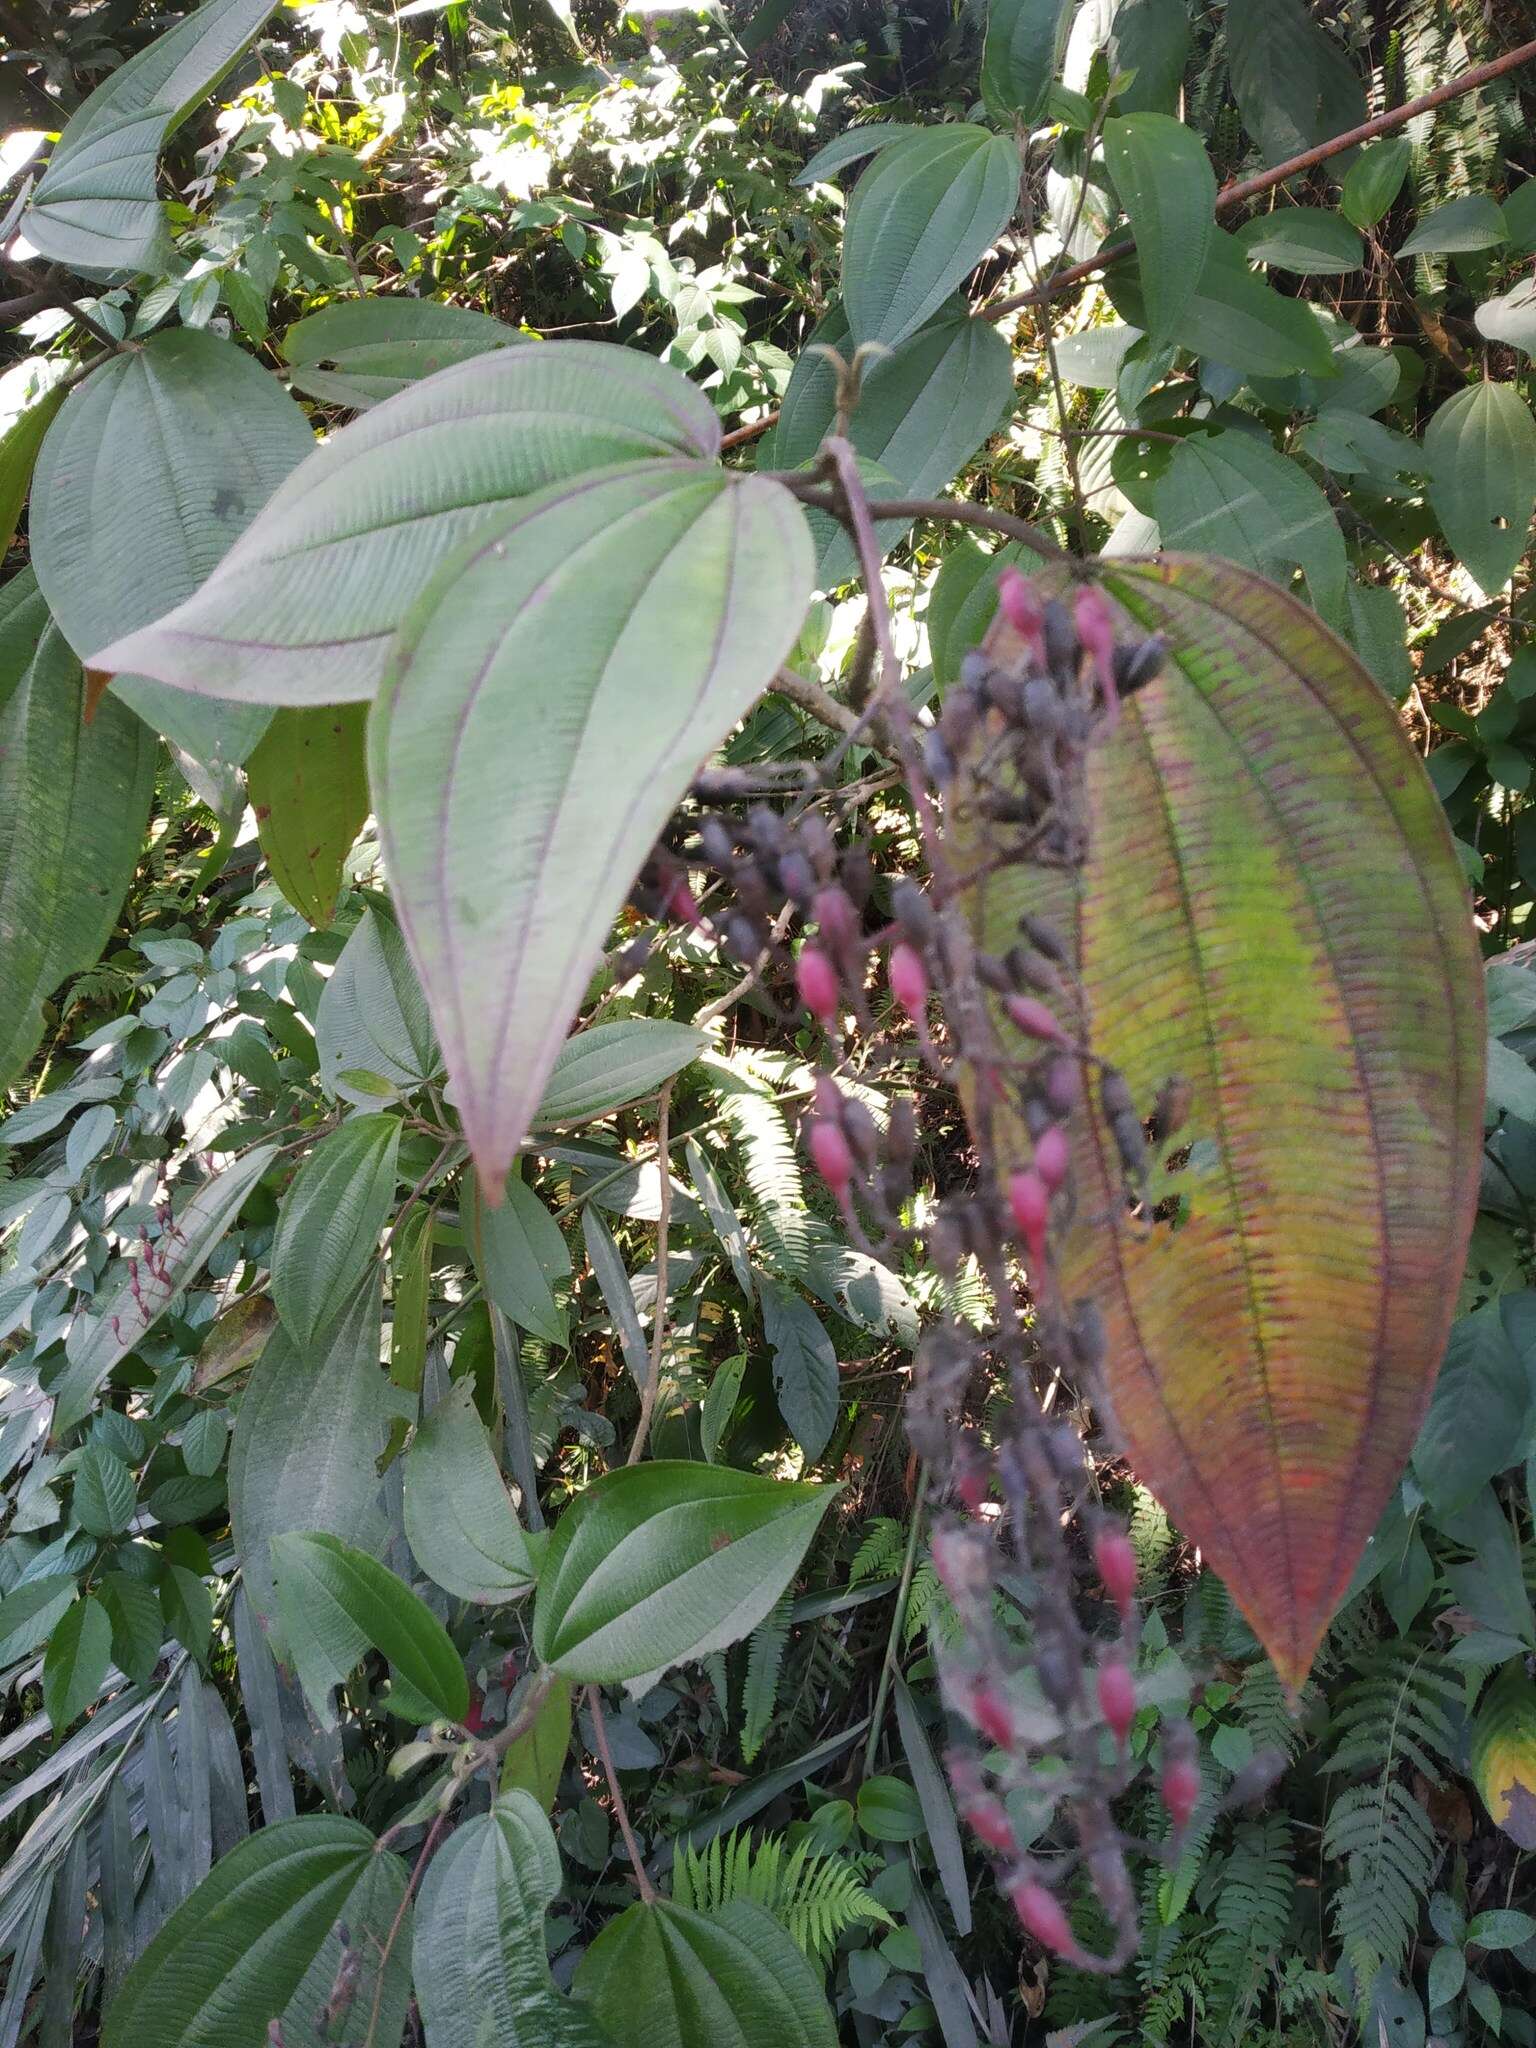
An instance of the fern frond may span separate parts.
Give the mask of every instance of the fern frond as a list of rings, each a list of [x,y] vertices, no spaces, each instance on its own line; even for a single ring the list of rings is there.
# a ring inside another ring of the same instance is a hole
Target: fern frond
[[[1353,1775],[1368,1771],[1378,1776],[1408,1762],[1434,1784],[1441,1783],[1441,1768],[1454,1760],[1463,1687],[1448,1665],[1421,1647],[1400,1640],[1374,1652],[1361,1673],[1340,1695],[1333,1718],[1329,1770]]]
[[[891,1577],[900,1571],[906,1543],[906,1532],[901,1523],[893,1517],[879,1516],[869,1522],[849,1568],[849,1586],[855,1586],[867,1580]]]
[[[1239,1827],[1231,1853],[1204,1884],[1217,1928],[1209,1953],[1208,2020],[1213,2048],[1241,2048],[1249,2038],[1248,2026],[1286,1940],[1295,1902],[1294,1847],[1290,1822],[1280,1815]]]
[[[1147,1488],[1137,1483],[1134,1488],[1133,1504],[1128,1520],[1128,1531],[1136,1556],[1139,1580],[1144,1586],[1160,1584],[1165,1567],[1174,1547],[1174,1534],[1166,1512]]]
[[[763,1071],[763,1063],[738,1053],[706,1055],[697,1066],[740,1150],[741,1167],[751,1197],[746,1208],[758,1249],[765,1261],[781,1276],[804,1279],[811,1251],[809,1219],[799,1161],[784,1112],[774,1096],[775,1081]]]
[[[765,1836],[755,1843],[749,1833],[738,1830],[725,1838],[717,1837],[702,1850],[684,1849],[673,1868],[673,1899],[678,1904],[709,1915],[736,1899],[747,1899],[775,1917],[809,1960],[824,1967],[838,1939],[848,1928],[861,1924],[894,1925],[890,1915],[865,1886],[863,1860],[816,1852],[808,1839],[787,1854],[783,1836]]]
[[[791,1596],[786,1592],[752,1634],[749,1645],[747,1669],[742,1698],[742,1728],[740,1744],[743,1763],[752,1764],[759,1753],[772,1720],[789,1632]]]
[[[1333,1900],[1333,1928],[1365,1999],[1382,1966],[1398,1969],[1415,1937],[1439,1859],[1439,1848],[1431,1820],[1402,1780],[1385,1775],[1376,1782],[1349,1788],[1336,1800],[1324,1834],[1324,1854],[1346,1860],[1348,1876]]]

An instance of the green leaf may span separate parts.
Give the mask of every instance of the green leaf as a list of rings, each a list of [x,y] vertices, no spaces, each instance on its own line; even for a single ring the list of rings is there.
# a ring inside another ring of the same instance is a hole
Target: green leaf
[[[263,853],[281,893],[314,927],[330,924],[344,875],[346,858],[370,810],[365,763],[365,707],[353,705],[280,708],[248,760],[248,788]]]
[[[283,2048],[394,2048],[404,2034],[411,1993],[410,1944],[413,1930],[411,1911],[406,1902],[406,1868],[395,1854],[373,1855],[337,1911],[334,1923],[284,2009],[281,2022]],[[393,1941],[380,1979],[380,1963],[393,1932]],[[350,2003],[334,1994],[349,1991]]]
[[[1399,261],[1413,255],[1474,252],[1496,246],[1509,239],[1509,232],[1500,206],[1489,194],[1477,193],[1454,199],[1433,210],[1409,235],[1396,252]]]
[[[587,2003],[612,2039],[628,2048],[835,2048],[836,2029],[816,1972],[781,1926],[757,1905],[738,1898],[710,1917],[661,1900],[633,1905],[603,1928],[581,1959],[573,1983],[577,1998]]]
[[[855,342],[877,341],[892,348],[926,323],[999,239],[1018,204],[1020,160],[1013,137],[992,135],[979,126],[962,123],[924,130],[891,144],[861,177],[848,208],[842,256],[843,300]]]
[[[1107,63],[1111,78],[1134,74],[1116,95],[1116,104],[1122,113],[1150,111],[1172,114],[1177,108],[1191,41],[1189,0],[1119,0],[1108,28]]]
[[[582,1208],[582,1234],[592,1271],[613,1329],[619,1339],[624,1360],[638,1388],[644,1389],[650,1376],[649,1350],[641,1325],[630,1277],[605,1217],[595,1201],[588,1201]]]
[[[181,1564],[171,1564],[160,1584],[160,1599],[162,1614],[167,1630],[180,1641],[200,1664],[206,1665],[213,1620],[212,1596],[208,1584],[200,1574]]]
[[[1487,340],[1504,342],[1517,347],[1531,359],[1536,359],[1536,279],[1524,278],[1506,294],[1489,299],[1477,307],[1474,318],[1477,329]]]
[[[655,1461],[611,1472],[594,1481],[565,1511],[556,1526],[540,1570],[533,1641],[538,1656],[572,1680],[611,1683],[640,1678],[706,1655],[749,1634],[786,1588],[837,1489],[777,1481],[752,1473],[675,1461]]]
[[[535,1577],[527,1541],[501,1477],[475,1406],[471,1382],[458,1381],[417,1430],[404,1462],[404,1518],[407,1537],[418,1565],[439,1585],[459,1599],[492,1604],[516,1598],[530,1589]]]
[[[122,1533],[132,1519],[136,1500],[136,1486],[133,1473],[118,1455],[103,1445],[90,1444],[82,1450],[74,1470],[73,1510],[75,1519],[91,1535],[105,1539]]]
[[[1467,1946],[1475,1946],[1491,1952],[1516,1948],[1536,1937],[1536,1919],[1522,1911],[1496,1908],[1480,1912],[1471,1919],[1467,1928],[1465,1940]]]
[[[569,1682],[555,1675],[531,1726],[506,1751],[500,1775],[500,1789],[503,1794],[520,1789],[530,1794],[547,1814],[553,1808],[571,1739],[573,1690]]]
[[[111,1625],[111,1656],[124,1673],[136,1684],[147,1685],[159,1660],[165,1632],[160,1601],[154,1585],[124,1572],[107,1572],[100,1581],[99,1592]]]
[[[721,1447],[737,1403],[749,1356],[743,1351],[722,1361],[717,1365],[701,1405],[700,1423],[702,1447],[709,1463],[719,1463]]]
[[[1430,500],[1449,543],[1484,592],[1491,596],[1503,589],[1523,556],[1536,503],[1536,422],[1516,386],[1484,378],[1450,398],[1437,410],[1424,434],[1424,451],[1430,477]]]
[[[278,486],[315,446],[305,415],[271,375],[233,345],[206,332],[159,331],[135,349],[114,355],[69,395],[49,430],[38,459],[30,515],[32,562],[60,629],[88,664],[107,643],[159,619],[197,592]],[[133,673],[133,664],[113,663],[115,695],[209,772],[218,775],[244,760],[268,723],[264,710],[203,701]]]
[[[687,1066],[709,1042],[705,1033],[667,1019],[629,1017],[589,1028],[568,1038],[555,1058],[533,1119],[541,1127],[586,1121],[654,1094],[662,1084]]]
[[[1427,1996],[1429,2007],[1432,2012],[1451,2003],[1459,1994],[1465,1981],[1466,1969],[1465,1959],[1459,1948],[1443,1947],[1436,1950],[1431,1960],[1427,1980]]]
[[[156,156],[164,141],[215,86],[250,43],[271,10],[269,0],[209,0],[127,61],[117,65],[68,120],[22,218],[23,237],[41,256],[83,275],[115,277],[168,268],[174,253],[155,185]]]
[[[1087,799],[1091,853],[1080,877],[1009,868],[978,884],[977,940],[1007,949],[1022,911],[1045,917],[1077,947],[1097,1044],[1145,1106],[1174,1072],[1190,1082],[1189,1166],[1174,1184],[1189,1202],[1176,1230],[1107,1232],[1094,1224],[1125,1201],[1111,1139],[1094,1116],[1076,1142],[1076,1220],[1061,1231],[1064,1290],[1095,1299],[1105,1317],[1108,1388],[1134,1469],[1223,1579],[1288,1685],[1296,1686],[1403,1469],[1442,1350],[1474,1211],[1481,1145],[1482,979],[1464,885],[1436,795],[1378,684],[1306,607],[1238,568],[1166,552],[1151,563],[1104,563],[1101,582],[1129,637],[1164,633],[1170,657],[1158,681],[1128,702],[1115,735],[1092,756]],[[988,643],[993,659],[1019,659],[1018,638],[999,619]]]
[[[507,503],[603,465],[639,458],[713,457],[721,428],[713,406],[681,373],[634,350],[597,343],[561,341],[494,351],[424,379],[343,428],[294,473],[216,574],[154,624],[115,643],[94,665],[105,670],[140,669],[189,691],[254,703],[309,704],[372,699],[396,632],[448,556],[476,530],[504,526]]]
[[[6,381],[30,370],[34,381],[22,407],[9,417],[0,438],[0,555],[9,552],[26,499],[41,441],[68,391],[47,358],[15,367],[6,374]]]
[[[304,1161],[283,1201],[271,1247],[272,1293],[284,1324],[301,1350],[308,1350],[328,1325],[340,1315],[376,1255],[379,1236],[394,1204],[401,1121],[390,1113],[358,1115],[324,1137]]]
[[[78,1588],[73,1574],[54,1573],[26,1581],[0,1600],[0,1668],[9,1666],[40,1649],[75,1598]]]
[[[1248,259],[1300,275],[1349,273],[1360,268],[1364,259],[1361,238],[1341,215],[1316,208],[1295,206],[1261,214],[1238,230],[1236,238]]]
[[[772,1351],[775,1393],[780,1413],[810,1462],[814,1462],[826,1447],[837,1417],[839,1390],[838,1361],[834,1347],[817,1314],[800,1296],[765,1276],[759,1282],[767,1341]]]
[[[483,313],[430,300],[394,296],[336,302],[288,327],[280,351],[290,366],[295,387],[321,402],[360,410],[369,408],[447,367],[523,340],[516,330]]]
[[[229,1420],[221,1410],[203,1409],[193,1416],[182,1431],[181,1445],[183,1461],[189,1474],[200,1477],[210,1477],[217,1473],[222,1463],[229,1433]]]
[[[1304,571],[1313,604],[1336,628],[1343,622],[1346,584],[1346,554],[1342,532],[1326,497],[1299,465],[1275,451],[1269,442],[1238,429],[1210,435],[1192,435],[1182,440],[1151,490],[1154,510],[1166,546],[1218,555],[1272,578],[1282,577],[1292,564]]]
[[[288,1643],[310,1704],[327,1724],[329,1691],[346,1678],[369,1647],[381,1652],[404,1684],[449,1720],[461,1722],[469,1708],[469,1687],[462,1662],[445,1629],[428,1607],[381,1562],[326,1533],[291,1531],[272,1538],[271,1549],[279,1609]]]
[[[1486,1482],[1509,1463],[1513,1447],[1523,1439],[1530,1394],[1526,1370],[1506,1328],[1498,1301],[1458,1321],[1452,1329],[1429,1408],[1412,1454],[1413,1470],[1433,1507],[1445,1513],[1465,1506]]]
[[[749,1303],[754,1294],[752,1271],[742,1222],[711,1162],[691,1135],[685,1145],[690,1178],[700,1198],[715,1234],[726,1253],[738,1285]]]
[[[1340,45],[1310,18],[1302,0],[1228,0],[1226,15],[1227,57],[1232,90],[1245,126],[1268,166],[1277,165],[1302,151],[1354,127],[1366,118],[1364,87]]]
[[[514,1172],[505,1183],[503,1203],[493,1209],[486,1204],[476,1183],[463,1190],[461,1201],[465,1237],[488,1298],[519,1326],[553,1344],[565,1346],[569,1335],[566,1314],[555,1302],[552,1283],[569,1277],[572,1262],[561,1230],[537,1195]]]
[[[997,610],[997,578],[1005,565],[1031,569],[1036,557],[1016,542],[991,552],[968,535],[944,559],[929,600],[928,627],[935,680],[941,689],[948,688],[958,677],[965,653],[979,644]]]
[[[921,1802],[913,1787],[900,1779],[887,1775],[867,1778],[859,1789],[857,1808],[859,1826],[876,1841],[902,1843],[916,1840],[926,1831]]]
[[[911,124],[875,122],[849,129],[822,147],[790,181],[793,186],[802,188],[818,182],[827,182],[836,173],[915,131]]]
[[[1016,116],[1029,126],[1044,112],[1049,89],[1060,67],[1073,12],[1062,0],[989,0],[980,82],[981,95],[992,118],[1011,131]]]
[[[378,1090],[356,1086],[345,1077],[364,1072],[389,1085],[394,1092],[407,1093],[435,1072],[438,1062],[428,1009],[403,939],[393,919],[370,908],[350,936],[324,989],[315,1018],[320,1084],[327,1094],[369,1108],[379,1100]]]
[[[544,1933],[544,1917],[561,1884],[560,1857],[547,1819],[530,1793],[515,1788],[498,1796],[491,1810],[462,1824],[433,1858],[420,1892],[413,1948],[413,1976],[429,2048],[595,2048],[605,2048],[603,2035],[585,2010],[559,1992],[550,1977]],[[634,2037],[628,2028],[614,2039],[628,2044]]]
[[[1523,1660],[1516,1660],[1500,1672],[1479,1704],[1468,1747],[1470,1775],[1492,1819],[1522,1849],[1536,1848],[1536,1686],[1525,1671]]]
[[[314,1813],[266,1827],[235,1846],[181,1904],[138,1958],[104,2016],[103,2048],[221,2048],[256,2048],[264,2036],[267,2018],[283,2011],[325,1941],[344,1903],[377,1852],[373,1835],[355,1819]]]
[[[66,1335],[67,1369],[54,1388],[54,1427],[61,1432],[77,1425],[88,1414],[94,1395],[108,1375],[142,1340],[198,1272],[234,1222],[242,1205],[275,1157],[275,1146],[258,1147],[202,1184],[174,1213],[173,1228],[162,1233],[157,1249],[160,1271],[138,1280],[136,1258],[117,1258],[102,1277],[89,1314],[78,1316]]]
[[[66,1610],[51,1635],[44,1661],[42,1679],[43,1704],[56,1737],[60,1737],[79,1715],[96,1700],[108,1668],[112,1634],[111,1621],[100,1601],[88,1594]]]
[[[112,930],[139,857],[152,794],[157,747],[147,728],[121,705],[104,704],[92,725],[83,724],[83,686],[79,665],[56,629],[28,569],[0,592],[0,1089],[19,1076],[43,1036],[43,1003],[66,977],[94,965]]]
[[[795,641],[811,590],[810,542],[801,512],[780,485],[698,464],[652,462],[599,471],[521,502],[450,563],[402,632],[369,724],[370,775],[384,853],[408,941],[437,1023],[464,1128],[484,1186],[498,1187],[524,1137],[628,887],[698,765],[755,700]]]
[[[1113,391],[1127,356],[1142,337],[1138,330],[1123,323],[1108,323],[1062,337],[1054,344],[1057,369],[1064,382],[1088,389]]]
[[[1104,123],[1104,146],[1107,165],[1136,241],[1148,333],[1154,344],[1176,339],[1215,235],[1216,177],[1203,142],[1190,129],[1166,114],[1140,113]]]
[[[1282,376],[1297,370],[1328,378],[1336,368],[1328,336],[1310,307],[1273,290],[1249,269],[1237,240],[1216,228],[1196,289],[1181,315],[1173,339],[1194,354],[1220,363],[1246,376]],[[1139,263],[1119,263],[1106,272],[1105,285],[1115,309],[1134,326],[1145,330],[1148,314]]]
[[[1346,218],[1357,228],[1364,232],[1382,219],[1398,196],[1411,163],[1412,145],[1405,135],[1386,137],[1362,150],[1346,174],[1341,191],[1341,207]]]
[[[972,1928],[972,1907],[962,1839],[949,1785],[938,1763],[911,1690],[898,1672],[894,1677],[893,1696],[900,1736],[943,1891],[958,1933],[968,1937]]]
[[[272,1538],[289,1530],[327,1530],[355,1546],[381,1551],[387,1539],[376,1463],[388,1440],[391,1416],[379,1360],[380,1302],[378,1282],[363,1288],[324,1342],[300,1353],[280,1327],[273,1333],[253,1371],[237,1414],[229,1463],[229,1492],[233,1533],[252,1607],[270,1627],[277,1613],[269,1549]]]
[[[417,1393],[424,1379],[435,1237],[433,1212],[419,1202],[396,1219],[389,1247],[391,1298],[390,1345],[390,1377],[395,1385]]]

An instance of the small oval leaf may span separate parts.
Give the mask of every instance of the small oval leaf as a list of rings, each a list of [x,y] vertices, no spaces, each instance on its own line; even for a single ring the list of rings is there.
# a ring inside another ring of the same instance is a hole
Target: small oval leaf
[[[443,1627],[423,1602],[384,1564],[329,1534],[294,1530],[274,1538],[271,1547],[281,1616],[288,1645],[307,1695],[324,1716],[323,1697],[354,1668],[367,1648],[378,1650],[411,1691],[452,1721],[461,1721],[469,1709],[469,1688],[462,1661]]]
[[[301,1166],[283,1202],[271,1248],[272,1293],[283,1321],[300,1350],[307,1350],[326,1327],[340,1315],[372,1259],[395,1195],[401,1123],[396,1115],[377,1113],[356,1116],[321,1140]]]
[[[474,1407],[472,1384],[467,1379],[457,1383],[418,1428],[404,1462],[404,1523],[413,1554],[424,1573],[456,1598],[491,1604],[518,1597],[533,1585],[534,1574],[527,1541],[490,1450],[486,1432]]]

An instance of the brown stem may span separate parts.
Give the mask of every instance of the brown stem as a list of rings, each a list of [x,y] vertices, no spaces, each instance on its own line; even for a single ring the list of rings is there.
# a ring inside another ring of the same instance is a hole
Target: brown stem
[[[781,667],[770,687],[774,692],[787,698],[807,711],[823,725],[844,733],[852,732],[857,723],[856,714],[833,697],[819,684],[786,667]]]
[[[475,1766],[494,1768],[514,1745],[533,1727],[554,1683],[555,1673],[550,1669],[540,1669],[531,1680],[528,1691],[517,1713],[496,1735],[480,1745],[475,1754]]]
[[[640,1416],[625,1464],[635,1465],[643,1453],[650,1430],[660,1379],[665,1334],[668,1285],[668,1247],[671,1203],[671,1177],[668,1168],[670,1103],[673,1084],[670,1080],[661,1088],[658,1098],[658,1130],[657,1149],[660,1162],[660,1184],[657,1235],[656,1269],[657,1273],[651,1353],[646,1383],[642,1390]]]
[[[970,526],[994,532],[1017,541],[1047,560],[1070,561],[1070,554],[1028,522],[998,510],[959,499],[936,498],[867,499],[870,515],[877,523],[888,519],[925,520]],[[770,472],[774,479],[783,484],[803,503],[840,516],[841,497],[809,472]]]
[[[1496,59],[1465,72],[1434,89],[1335,136],[1262,173],[1229,183],[1218,192],[1215,203],[1217,214],[1229,211],[1351,148],[1398,129],[1412,119],[1495,80],[1536,59],[1536,40],[1532,40]],[[980,308],[981,317],[995,320],[1028,305],[1041,303],[1135,251],[1134,238],[1124,237],[1085,261],[1054,272],[1038,285]]]
[[[613,1762],[602,1709],[600,1687],[593,1685],[587,1688],[587,1701],[592,1717],[595,1744],[603,1767],[615,1815],[642,1901],[647,1904],[654,1904],[658,1896],[643,1863]]]

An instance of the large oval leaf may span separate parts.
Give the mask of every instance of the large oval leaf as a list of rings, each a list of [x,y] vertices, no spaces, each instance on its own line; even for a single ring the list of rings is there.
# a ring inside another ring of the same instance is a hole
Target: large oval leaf
[[[465,1130],[485,1187],[498,1189],[527,1128],[629,884],[700,762],[747,710],[795,641],[811,591],[811,544],[800,509],[779,485],[694,463],[641,463],[587,475],[528,499],[492,524],[448,567],[402,630],[369,725],[370,782],[402,925],[433,1011]]]
[[[566,1510],[557,1524],[540,1571],[533,1641],[539,1657],[573,1680],[612,1683],[636,1679],[732,1643],[751,1631],[783,1593],[837,1489],[682,1461],[656,1461],[610,1472],[596,1481]]]
[[[884,148],[860,179],[849,206],[843,248],[843,296],[854,340],[895,346],[931,318],[1004,232],[1018,202],[1021,165],[1013,137],[994,135],[974,124],[958,123],[920,131]]]
[[[457,1722],[468,1712],[470,1694],[463,1664],[440,1620],[386,1565],[327,1533],[288,1530],[272,1539],[271,1550],[280,1613],[288,1649],[306,1693],[323,1723],[328,1723],[327,1695],[351,1673],[369,1647],[385,1656],[397,1678],[428,1707]]]
[[[1492,1819],[1524,1850],[1536,1848],[1536,1687],[1519,1662],[1504,1669],[1495,1679],[1479,1705],[1470,1740],[1470,1773]]]
[[[602,465],[646,457],[714,456],[721,432],[712,404],[680,372],[635,351],[598,343],[559,342],[496,351],[458,364],[399,393],[338,432],[297,471],[207,585],[143,632],[131,633],[95,657],[93,668],[110,671],[140,669],[184,691],[267,704],[332,703],[373,697],[395,630],[450,552],[508,501]]]
[[[32,561],[59,626],[81,658],[169,612],[198,589],[279,485],[315,446],[303,413],[272,376],[231,344],[203,331],[169,330],[152,334],[142,346],[113,356],[70,394],[45,437],[36,468],[30,514]],[[269,722],[263,710],[199,702],[135,673],[128,663],[117,665],[116,694],[195,761],[214,771],[242,762]]]
[[[1216,563],[1171,556],[1155,564],[1102,564],[1102,586],[1140,632],[1162,630],[1173,646],[1166,675],[1132,700],[1113,742],[1095,751],[1090,772],[1092,856],[1081,878],[1013,868],[983,880],[975,894],[981,930],[1004,950],[1025,907],[1051,918],[1076,946],[1097,1047],[1123,1069],[1141,1106],[1175,1073],[1191,1088],[1189,1215],[1177,1228],[1104,1229],[1122,1201],[1098,1119],[1077,1132],[1078,1221],[1063,1241],[1068,1294],[1093,1296],[1106,1317],[1109,1396],[1137,1470],[1225,1580],[1288,1683],[1298,1685],[1415,1440],[1445,1342],[1476,1196],[1483,1090],[1482,978],[1466,894],[1436,797],[1379,687],[1309,611],[1258,578]],[[1012,657],[1020,650],[1000,619],[990,644]]]
[[[110,705],[90,728],[82,724],[83,686],[80,670],[27,571],[0,594],[0,1088],[19,1075],[43,1034],[43,1002],[66,976],[93,965],[110,934],[137,862],[153,790],[156,743],[145,725],[124,707]]]
[[[166,267],[174,251],[155,187],[156,158],[161,144],[236,61],[272,9],[271,0],[208,0],[108,76],[68,120],[22,219],[22,234],[37,253],[83,275],[119,276]]]
[[[324,1328],[342,1312],[373,1256],[393,1199],[402,1122],[396,1115],[380,1113],[354,1117],[322,1140],[301,1166],[283,1202],[271,1248],[272,1291],[282,1320],[301,1349],[308,1349]]]
[[[261,847],[279,889],[312,925],[323,927],[332,920],[348,854],[369,812],[364,752],[365,710],[355,705],[279,709],[248,761],[248,787]]]
[[[1171,339],[1198,356],[1217,361],[1247,376],[1277,377],[1300,371],[1326,378],[1337,370],[1327,333],[1310,306],[1275,291],[1251,271],[1235,238],[1215,228],[1197,283],[1171,326]],[[1145,331],[1151,316],[1139,259],[1111,266],[1104,283],[1116,310],[1131,324]]]
[[[548,1820],[528,1791],[503,1791],[489,1811],[460,1826],[433,1859],[421,1889],[413,1949],[414,1981],[429,2048],[604,2048],[604,2037],[590,2013],[555,1989],[547,1961],[543,1919],[562,1882],[560,1857]],[[627,2026],[613,2042],[629,2042]]]
[[[419,1427],[404,1460],[404,1525],[413,1552],[424,1573],[456,1598],[494,1605],[517,1597],[531,1588],[534,1576],[527,1540],[504,1485],[475,1406],[471,1381],[458,1381]]]
[[[281,352],[291,367],[294,384],[306,394],[329,404],[364,410],[451,365],[520,341],[518,332],[490,316],[462,307],[398,296],[339,301],[293,324],[284,336]]]
[[[1060,66],[1075,10],[1060,0],[991,0],[988,10],[979,86],[988,112],[1003,127],[1012,127],[1017,117],[1030,126],[1043,113],[1050,86]]]
[[[267,2019],[281,2013],[301,1983],[344,1904],[378,1850],[374,1837],[360,1822],[337,1815],[313,1814],[267,1826],[229,1851],[172,1915],[136,1961],[106,2013],[102,2048],[233,2048],[250,2048],[264,2037]]]
[[[1532,514],[1536,507],[1536,420],[1515,385],[1482,378],[1444,403],[1431,420],[1424,434],[1424,452],[1430,475],[1430,499],[1448,541],[1482,589],[1491,596],[1507,584],[1529,541]]]
[[[777,1921],[756,1904],[738,1899],[709,1917],[663,1900],[631,1906],[602,1930],[579,1964],[573,1988],[614,2038],[630,2048],[834,2048],[836,2033],[832,2014],[812,1966]]]
[[[698,1056],[708,1042],[706,1035],[690,1026],[666,1019],[632,1017],[594,1026],[569,1038],[555,1059],[534,1120],[543,1127],[589,1120],[649,1095]]]
[[[320,1082],[326,1093],[361,1106],[375,1106],[381,1096],[410,1090],[436,1071],[436,1053],[427,1006],[400,931],[388,916],[369,908],[350,936],[323,992],[315,1019]]]
[[[1104,132],[1105,158],[1136,241],[1150,338],[1155,344],[1173,340],[1202,271],[1215,229],[1216,177],[1200,137],[1180,122],[1161,113],[1140,113],[1106,122]]]

